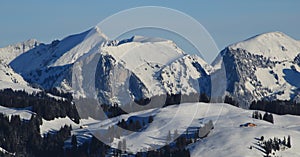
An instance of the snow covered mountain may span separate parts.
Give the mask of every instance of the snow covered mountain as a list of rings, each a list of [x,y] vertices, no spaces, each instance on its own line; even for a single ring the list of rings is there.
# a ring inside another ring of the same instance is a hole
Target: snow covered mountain
[[[34,85],[39,86],[45,89],[50,89],[56,87],[64,89],[65,91],[70,90],[70,85],[66,84],[68,83],[67,78],[70,77],[70,69],[71,65],[79,58],[90,51],[94,47],[103,42],[106,41],[105,37],[99,30],[95,28],[85,32],[67,37],[60,41],[56,40],[49,44],[40,44],[32,49],[29,50],[10,62],[11,67],[17,72],[22,75],[24,79]]]
[[[183,94],[188,95],[192,93],[207,93],[208,90],[209,74],[211,67],[200,58],[196,56],[190,56],[184,52],[171,41],[163,39],[135,36],[131,38],[119,41],[109,41],[93,51],[90,55],[86,56],[76,63],[74,63],[84,68],[80,68],[87,70],[86,63],[90,63],[96,57],[98,62],[93,66],[89,65],[89,68],[98,68],[94,70],[95,76],[85,76],[83,75],[90,75],[90,71],[86,74],[86,71],[81,71],[76,78],[79,78],[76,83],[86,87],[85,82],[82,78],[94,77],[96,79],[95,84],[96,90],[101,102],[105,104],[114,104],[112,103],[125,104],[129,103],[134,100],[139,101],[159,95]],[[84,89],[80,89],[78,95],[84,96],[86,94]],[[199,80],[201,79],[205,80],[203,82]]]
[[[294,99],[298,102],[300,97],[298,94],[300,85],[298,81],[300,77],[300,42],[280,32],[272,32],[259,35],[226,47],[215,60],[211,66],[197,56],[188,55],[173,42],[165,39],[137,36],[119,41],[115,40],[110,40],[96,27],[85,32],[67,37],[60,41],[56,40],[49,44],[40,43],[35,40],[31,40],[1,49],[0,63],[1,82],[28,87],[30,86],[48,89],[56,88],[66,92],[75,92],[75,96],[86,97],[89,93],[87,77],[95,80],[92,85],[97,92],[97,96],[102,103],[109,104],[117,103],[124,104],[137,100],[141,100],[164,94],[173,95],[179,94],[186,95],[197,93],[211,94],[211,77],[216,75],[221,69],[225,69],[227,78],[227,94],[235,98],[239,103],[241,107],[248,108],[252,101],[259,100],[287,100]],[[93,65],[88,63],[93,60],[95,61]],[[75,76],[74,72],[74,68],[78,69]],[[74,76],[77,80],[74,83]]]
[[[29,86],[29,83],[24,80],[22,76],[18,73],[9,65],[11,61],[18,57],[19,56],[23,53],[28,51],[32,49],[40,44],[37,40],[33,39],[20,43],[18,43],[14,45],[10,45],[4,48],[0,48],[0,89],[9,88],[15,89],[18,90],[26,90],[27,92],[31,92],[35,90]]]
[[[252,101],[261,99],[274,100],[289,100],[294,98],[298,94],[300,85],[299,83],[300,75],[299,59],[300,53],[300,42],[295,40],[288,36],[280,32],[271,32],[269,33],[261,34],[241,42],[226,47],[220,54],[213,63],[214,68],[225,68],[227,79],[227,92],[237,100],[242,107],[248,108]]]
[[[200,58],[196,56],[190,56],[177,47],[175,43],[168,40],[157,38],[152,38],[137,36],[119,41],[114,40],[110,40],[101,32],[99,28],[95,27],[85,32],[67,37],[60,41],[56,40],[49,44],[45,44],[32,40],[22,45],[11,46],[2,49],[1,56],[5,59],[5,63],[14,71],[16,76],[20,75],[23,77],[18,77],[20,83],[26,84],[26,80],[31,86],[42,88],[48,90],[54,88],[67,92],[75,92],[75,96],[87,97],[88,92],[84,86],[86,86],[84,78],[88,78],[84,75],[93,67],[95,70],[95,76],[90,77],[95,80],[95,87],[98,93],[99,100],[103,103],[108,104],[118,103],[119,104],[125,104],[134,100],[140,100],[153,97],[157,95],[176,94],[181,94],[188,95],[192,93],[209,93],[209,72],[213,69]],[[82,85],[74,91],[74,77],[73,69],[78,67],[76,77],[76,84]],[[96,59],[95,65],[91,67],[87,67],[89,62]],[[4,76],[2,80],[7,80]],[[9,71],[8,68],[3,71]],[[11,80],[17,80],[12,77]]]

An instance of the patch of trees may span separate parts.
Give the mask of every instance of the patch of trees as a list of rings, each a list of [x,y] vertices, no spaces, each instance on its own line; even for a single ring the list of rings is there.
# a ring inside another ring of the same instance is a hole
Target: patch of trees
[[[66,148],[66,151],[65,156],[68,157],[89,157],[105,157],[106,153],[107,155],[110,149],[111,149],[110,146],[109,146],[105,144],[100,140],[93,136],[92,139],[85,142],[81,145],[77,145],[75,148],[74,144],[71,148]]]
[[[140,152],[136,154],[136,157],[145,157],[143,156],[150,157],[171,157],[169,156],[176,157],[190,157],[190,153],[189,150],[185,149],[180,149],[172,150],[169,145],[167,145],[161,148],[162,149],[155,150],[151,150],[147,152]]]
[[[61,92],[56,88],[51,88],[51,89],[44,91],[47,93],[49,93],[53,95],[68,99],[69,100],[73,100],[73,98],[72,93],[67,93]]]
[[[109,118],[115,117],[123,114],[126,114],[126,112],[121,109],[118,105],[119,104],[113,104],[115,105],[111,106],[106,105],[107,108],[104,111]],[[104,104],[103,106],[105,106]]]
[[[252,114],[252,118],[262,120],[264,120],[273,124],[274,124],[274,119],[272,114],[267,112],[265,112],[265,113],[262,117],[262,114],[258,111],[254,111]]]
[[[142,130],[143,128],[147,127],[147,124],[152,123],[153,119],[153,116],[148,116],[150,117],[138,117],[142,119],[137,119],[129,117],[126,121],[123,119],[116,124],[118,125],[109,126],[107,130],[106,134],[102,135],[104,137],[102,138],[108,141],[108,142],[112,142],[114,138],[120,139],[119,138],[122,136],[130,134],[132,132],[138,132]]]
[[[109,146],[105,144],[101,141],[97,139],[97,138],[93,136],[91,139],[92,140],[87,140],[87,141],[80,145],[78,144],[76,135],[73,135],[71,138],[71,146],[65,148],[65,154],[62,156],[67,157],[105,157],[105,156],[110,148]]]
[[[166,137],[166,143],[170,143],[158,149],[155,149],[149,148],[149,151],[145,152],[139,152],[135,155],[138,157],[145,157],[143,156],[152,157],[152,156],[159,157],[170,157],[168,156],[177,157],[190,157],[190,153],[188,149],[186,149],[186,146],[194,142],[195,142],[198,137],[197,135],[193,137],[186,135],[185,134],[179,135],[177,130],[172,131],[174,132],[169,131],[167,136]]]
[[[266,112],[263,117],[263,121],[264,120],[273,124],[274,124],[274,122],[273,115],[271,114]]]
[[[260,100],[258,101],[253,101],[250,106],[250,109],[255,110],[262,110],[268,112],[277,114],[281,115],[285,114],[300,115],[300,104],[296,104],[296,103],[292,101],[282,100],[276,100],[272,101],[264,100]]]
[[[67,157],[97,157],[116,156],[121,156],[122,153],[125,153],[125,151],[121,151],[127,148],[126,147],[126,141],[124,140],[120,141],[118,145],[118,147],[119,149],[112,148],[104,143],[96,137],[94,136],[89,140],[85,141],[83,144],[79,145],[75,145],[76,142],[74,141],[77,139],[75,135],[73,136],[72,137],[72,143],[71,147],[67,147],[65,150],[65,152],[64,156]]]
[[[133,119],[125,121],[123,118],[122,120],[117,123],[117,126],[125,130],[137,132],[144,126],[145,126],[145,122],[144,121],[142,125],[139,120],[131,120]]]
[[[71,134],[71,127],[67,126],[62,127],[60,130],[54,133],[49,133],[43,138],[40,134],[40,127],[39,127],[42,123],[41,117],[37,115],[33,115],[29,120],[21,120],[19,115],[13,115],[9,118],[10,117],[0,114],[0,146],[9,152],[14,153],[18,156],[31,157],[38,157],[42,156],[46,157],[59,156],[63,156],[64,150],[63,151],[64,142]]]
[[[146,105],[150,103],[151,99],[149,98],[145,98],[138,100],[134,100],[134,102],[140,105]]]
[[[180,104],[181,100],[181,94],[167,94],[166,101],[165,100],[165,105],[163,106],[167,106],[176,104]]]
[[[136,103],[143,106],[143,109],[148,109],[158,108],[165,107],[172,105],[177,105],[184,102],[209,102],[211,98],[204,93],[201,94],[192,94],[188,95],[174,94],[160,95],[154,96],[150,98],[146,98],[142,100],[136,100],[131,103]],[[118,116],[123,114],[127,114],[127,112],[135,112],[140,111],[140,110],[133,107],[132,108],[132,104],[125,104],[124,106],[120,107],[119,108],[119,104],[107,105],[109,104],[101,104],[101,109],[105,112],[106,116],[110,118]],[[85,110],[86,108],[86,111],[81,111],[80,116],[83,117],[87,118],[89,116],[93,115],[94,119],[98,119],[96,115],[100,113],[95,110],[97,110],[95,105],[91,105],[88,108],[89,104],[96,104],[94,103],[90,102],[94,100],[80,100],[82,104],[86,106],[84,107],[79,107]],[[126,112],[121,108],[125,108],[126,108]],[[99,116],[103,117],[103,114]],[[150,106],[147,108],[147,104],[148,105]],[[92,113],[90,112],[95,112],[94,111],[97,113]],[[87,101],[85,102],[83,104],[83,101]],[[93,109],[91,111],[91,108],[95,108]]]
[[[262,120],[262,114],[258,111],[254,111],[252,115],[252,118]]]
[[[126,139],[122,139],[124,140],[120,140],[118,144],[118,150],[115,152],[117,152],[117,156],[122,154],[122,152],[126,153],[127,146],[126,141]]]
[[[32,111],[36,113],[42,117],[47,120],[52,120],[55,118],[61,117],[65,117],[67,116],[77,123],[79,123],[80,116],[79,118],[76,107],[69,99],[63,100],[59,100],[49,96],[44,92],[34,92],[30,94],[24,91],[14,91],[11,89],[5,89],[0,91],[0,105],[3,106],[13,108],[19,108],[32,107]]]
[[[226,95],[225,98],[224,103],[230,104],[234,106],[239,107],[239,105],[237,101],[233,98],[230,96]]]
[[[166,106],[178,104],[185,102],[204,102],[208,103],[210,101],[210,97],[206,94],[204,93],[198,94],[200,93],[192,93],[188,95],[184,95],[179,93],[180,94],[167,94],[166,99],[164,106]]]
[[[84,157],[88,156],[93,157],[118,156],[122,156],[122,155],[126,156],[129,155],[133,157],[171,157],[169,156],[178,157],[190,157],[190,151],[185,148],[188,144],[192,143],[192,140],[188,139],[187,138],[183,136],[179,136],[176,140],[176,142],[171,143],[168,145],[163,146],[162,148],[156,149],[150,149],[147,151],[143,152],[139,152],[135,154],[130,153],[126,151],[127,147],[126,140],[120,140],[117,146],[117,148],[112,148],[109,146],[105,144],[100,140],[93,136],[91,140],[87,140],[87,141],[80,145],[76,145],[77,141],[76,142],[77,139],[75,135],[72,137],[71,144],[72,142],[71,147],[66,148],[65,151],[65,155],[63,156],[69,157],[73,157],[75,156],[80,157]]]
[[[276,138],[278,137],[271,138],[267,140],[264,140],[264,137],[262,136],[259,141],[258,144],[262,149],[263,147],[264,152],[266,155],[266,157],[269,157],[272,153],[274,156],[276,151],[281,151],[292,147],[291,142],[291,138],[292,137],[288,136],[287,140],[285,136],[283,139]]]

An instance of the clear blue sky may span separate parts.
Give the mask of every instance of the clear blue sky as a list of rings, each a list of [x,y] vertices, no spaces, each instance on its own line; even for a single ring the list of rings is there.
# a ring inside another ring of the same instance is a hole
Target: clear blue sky
[[[183,12],[191,16],[200,22],[209,32],[215,40],[220,50],[230,44],[264,32],[275,31],[280,31],[285,33],[296,39],[300,40],[300,1],[294,0],[253,0],[249,1],[231,0],[221,1],[213,0],[201,1],[197,0],[191,1],[152,1],[150,0],[146,1],[134,0],[126,1],[108,0],[104,1],[96,0],[54,0],[50,1],[40,0],[12,1],[5,0],[0,2],[0,47],[13,43],[33,38],[43,42],[49,42],[55,39],[61,39],[68,35],[84,31],[95,25],[106,17],[122,10],[134,7],[151,5],[152,6],[162,6],[172,8]]]

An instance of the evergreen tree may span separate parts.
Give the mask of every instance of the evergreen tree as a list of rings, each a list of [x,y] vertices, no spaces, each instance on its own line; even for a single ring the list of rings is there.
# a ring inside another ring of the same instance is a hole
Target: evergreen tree
[[[179,136],[177,128],[174,132],[173,136],[173,140],[177,140],[175,139],[179,137]]]
[[[287,139],[287,147],[290,148],[291,148],[291,141],[290,134]]]
[[[262,115],[263,114],[259,113],[259,119],[262,120]]]
[[[263,120],[267,121],[274,124],[274,122],[273,115],[266,112],[265,113],[263,117]]]
[[[117,152],[118,154],[121,153],[122,149],[122,141],[119,141],[118,144],[118,148]]]
[[[286,145],[286,137],[284,135],[284,140],[282,142],[283,145]]]
[[[264,136],[261,136],[260,140],[263,141],[264,141]]]
[[[125,153],[127,148],[126,143],[126,139],[123,139],[122,144],[122,151],[123,149]]]
[[[172,138],[171,136],[171,132],[169,131],[166,139],[167,143],[171,142]]]
[[[77,144],[78,144],[76,135],[72,135],[71,142],[72,148],[76,150],[77,148]]]
[[[151,116],[153,115],[149,116],[148,123],[152,123],[153,121],[153,116]]]

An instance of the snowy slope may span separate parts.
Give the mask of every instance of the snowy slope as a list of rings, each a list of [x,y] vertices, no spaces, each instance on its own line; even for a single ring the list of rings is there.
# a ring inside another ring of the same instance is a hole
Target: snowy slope
[[[21,119],[30,120],[30,119],[32,115],[32,114],[36,114],[34,113],[28,108],[19,109],[9,108],[1,106],[0,107],[0,113],[1,113],[10,117],[13,115],[19,115]]]
[[[250,146],[255,147],[256,138],[263,136],[267,139],[277,137],[281,138],[286,137],[289,135],[294,139],[292,143],[295,147],[285,151],[277,153],[277,155],[282,156],[288,156],[290,157],[295,156],[295,157],[300,155],[300,151],[297,149],[300,143],[297,139],[298,139],[300,135],[299,128],[300,124],[299,121],[299,117],[295,116],[286,115],[282,116],[274,115],[273,114],[275,123],[274,125],[270,123],[264,121],[251,118],[252,111],[233,107],[228,105],[223,105],[217,122],[213,131],[208,137],[203,140],[199,141],[190,148],[191,154],[193,156],[220,156],[220,154],[223,156],[263,156],[262,152],[254,148],[253,149],[249,149]],[[255,127],[243,128],[239,127],[240,124],[244,124],[249,122],[258,125]],[[209,107],[217,108],[220,104],[215,105]],[[209,118],[210,116],[206,116]]]
[[[241,42],[231,45],[223,50],[213,63],[214,69],[223,68],[226,70],[227,82],[227,90],[229,94],[237,99],[242,107],[248,108],[251,102],[255,100],[266,99],[275,100],[273,99],[288,100],[293,99],[298,93],[300,87],[296,80],[300,79],[299,71],[300,71],[298,59],[300,52],[300,42],[295,40],[284,34],[279,32],[271,32],[256,36]]]
[[[292,139],[292,148],[285,151],[281,151],[276,155],[295,157],[300,155],[300,151],[297,149],[300,145],[300,141],[296,139],[300,138],[300,117],[288,115],[278,116],[280,115],[274,115],[274,124],[261,120],[251,118],[252,112],[251,110],[246,110],[222,103],[217,104],[209,103],[184,103],[186,104],[174,105],[159,109],[143,111],[124,115],[102,121],[84,124],[88,128],[76,129],[71,133],[80,138],[79,143],[81,143],[90,138],[91,132],[98,133],[105,135],[109,126],[117,125],[117,121],[126,120],[130,117],[146,117],[151,115],[154,116],[154,121],[146,128],[141,132],[134,132],[128,135],[124,135],[119,139],[115,138],[111,145],[116,148],[120,140],[126,139],[127,151],[134,152],[151,148],[158,148],[165,145],[167,137],[169,131],[173,132],[177,130],[179,134],[185,134],[185,130],[189,127],[198,127],[203,126],[203,122],[213,120],[214,124],[214,128],[207,137],[188,146],[192,156],[196,157],[201,156],[209,156],[214,157],[223,156],[227,157],[236,156],[263,156],[263,153],[255,148],[249,149],[250,146],[255,146],[254,143],[257,142],[255,138],[265,137],[266,139],[276,137],[282,138],[286,136],[290,135]],[[256,124],[256,127],[240,127],[240,125],[248,122]],[[70,138],[65,144],[68,145],[70,142]]]
[[[20,74],[15,73],[13,69],[8,65],[5,63],[0,63],[0,81],[3,81],[9,83],[13,83],[26,86],[28,84],[27,82],[23,80],[22,76],[18,75]]]
[[[23,90],[29,93],[32,93],[33,91],[37,92],[40,91],[40,90],[36,88],[32,88],[29,84],[29,83],[24,80],[22,76],[15,72],[9,65],[4,62],[0,62],[0,90],[10,88],[14,90]]]
[[[42,135],[46,134],[50,132],[54,132],[60,130],[60,128],[64,126],[65,125],[72,126],[72,128],[75,128],[79,126],[68,117],[64,117],[66,118],[56,118],[53,120],[48,121],[44,119],[42,121],[42,125],[40,127],[40,134]]]
[[[17,73],[7,64],[3,62],[1,63],[0,61],[0,90],[3,89],[10,88],[14,90],[24,90],[29,93],[31,93],[34,91],[41,91],[38,89],[32,88],[29,84],[29,83],[24,80],[22,76]]]

